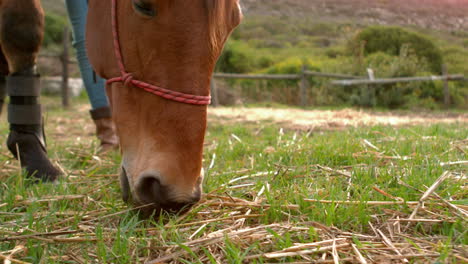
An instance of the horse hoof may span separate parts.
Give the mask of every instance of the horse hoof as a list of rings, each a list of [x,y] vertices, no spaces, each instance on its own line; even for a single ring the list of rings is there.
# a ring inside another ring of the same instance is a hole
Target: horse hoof
[[[12,130],[8,136],[7,143],[8,148],[15,157],[20,160],[21,166],[26,172],[27,176],[45,182],[53,182],[57,180],[62,173],[57,168],[53,166],[46,153],[45,147],[41,143],[36,134],[19,132]]]

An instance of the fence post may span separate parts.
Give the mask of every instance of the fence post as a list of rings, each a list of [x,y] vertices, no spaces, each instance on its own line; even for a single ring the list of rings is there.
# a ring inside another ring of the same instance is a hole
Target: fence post
[[[302,66],[301,76],[300,85],[300,101],[301,107],[306,107],[308,103],[308,99],[307,92],[308,84],[306,72],[306,65],[305,62]]]
[[[61,88],[62,96],[62,105],[64,108],[68,108],[70,104],[69,101],[69,70],[68,66],[69,60],[69,28],[65,27],[63,31],[63,50],[61,56],[60,54],[60,58],[62,65],[62,84]]]
[[[444,88],[444,104],[447,109],[449,107],[451,103],[450,101],[450,97],[448,73],[447,65],[443,63],[442,68],[442,74],[444,78],[443,80]]]
[[[367,85],[366,85],[363,91],[364,92],[363,97],[365,96],[364,101],[365,99],[365,105],[369,107],[375,107],[376,105],[376,91],[374,85],[370,84],[369,84]],[[373,69],[371,68],[367,68],[367,76],[369,80],[375,80],[375,74]]]
[[[214,76],[212,76],[211,79],[210,83],[211,95],[211,106],[216,107],[220,106],[219,105],[219,103],[218,90],[216,85]]]

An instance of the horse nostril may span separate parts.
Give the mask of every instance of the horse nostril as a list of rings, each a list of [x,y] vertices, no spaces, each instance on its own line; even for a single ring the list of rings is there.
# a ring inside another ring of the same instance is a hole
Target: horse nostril
[[[136,186],[136,193],[140,201],[141,202],[147,204],[155,203],[158,204],[164,203],[165,197],[166,196],[163,192],[159,178],[156,176],[150,175],[146,175],[148,176],[143,176]]]

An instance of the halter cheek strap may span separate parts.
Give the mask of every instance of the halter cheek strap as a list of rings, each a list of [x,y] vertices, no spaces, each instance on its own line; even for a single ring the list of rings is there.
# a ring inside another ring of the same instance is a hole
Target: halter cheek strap
[[[166,99],[182,103],[196,105],[209,105],[211,102],[211,96],[202,96],[183,93],[166,89],[135,79],[132,74],[127,72],[125,69],[123,62],[120,45],[118,32],[117,13],[117,0],[112,0],[112,28],[113,34],[114,50],[121,76],[113,78],[107,80],[107,84],[115,83],[117,82],[122,83],[126,86],[132,85],[140,88],[148,92],[159,96]]]

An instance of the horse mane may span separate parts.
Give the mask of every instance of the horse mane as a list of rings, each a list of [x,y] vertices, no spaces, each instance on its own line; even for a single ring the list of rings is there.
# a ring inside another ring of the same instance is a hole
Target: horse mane
[[[240,20],[241,16],[240,12],[234,12],[234,9],[238,9],[238,0],[205,0],[206,7],[208,12],[209,32],[210,32],[209,36],[211,45],[214,50],[222,48],[222,44],[224,43],[230,32],[233,28],[233,25],[236,26]]]

